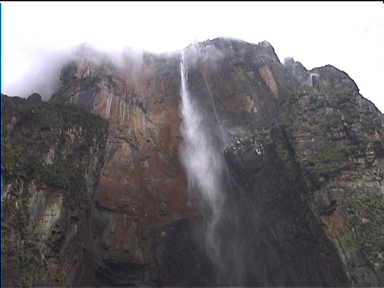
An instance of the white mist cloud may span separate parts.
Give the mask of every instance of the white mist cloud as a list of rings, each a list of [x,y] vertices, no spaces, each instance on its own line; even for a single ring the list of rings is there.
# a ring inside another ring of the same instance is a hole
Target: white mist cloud
[[[35,78],[41,79],[55,69],[48,67],[52,63],[57,66],[59,61],[54,60],[54,54],[61,55],[73,46],[86,42],[101,50],[110,51],[119,51],[128,46],[159,52],[171,51],[181,49],[195,41],[202,41],[221,36],[238,38],[255,44],[265,39],[273,45],[280,59],[290,56],[301,62],[309,69],[327,64],[331,64],[346,72],[355,80],[363,95],[374,102],[384,112],[384,99],[381,84],[384,74],[384,4],[380,2],[317,2],[311,3],[289,2],[124,2],[2,2],[3,70],[3,92],[14,95],[36,88],[26,88],[35,86]],[[34,72],[43,77],[32,76]]]

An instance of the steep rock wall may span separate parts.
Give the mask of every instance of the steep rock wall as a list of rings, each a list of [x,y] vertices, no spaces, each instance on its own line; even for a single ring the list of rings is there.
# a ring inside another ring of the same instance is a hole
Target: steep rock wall
[[[90,218],[93,199],[103,161],[104,151],[107,133],[107,122],[72,105],[62,105],[41,102],[40,97],[31,97],[27,100],[16,97],[8,97],[3,94],[5,104],[5,182],[3,194],[4,222],[3,232],[4,238],[4,282],[7,287],[56,286],[67,286],[72,284],[84,260],[90,241]]]
[[[135,265],[142,268],[152,262],[151,245],[148,235],[153,227],[197,214],[188,202],[185,179],[178,158],[178,150],[180,139],[179,127],[181,120],[179,114],[179,88],[178,57],[146,54],[124,57],[122,67],[116,66],[112,61],[100,62],[103,56],[95,52],[93,56],[81,55],[78,61],[67,66],[62,73],[63,86],[53,97],[52,102],[75,103],[109,121],[109,135],[106,147],[105,163],[96,192],[93,229],[95,236],[95,253],[112,265]],[[116,283],[120,283],[119,276],[101,270],[97,278],[114,278]],[[121,279],[122,283],[130,283],[130,279]]]
[[[97,190],[93,215],[94,254],[104,260],[104,265],[96,266],[96,280],[111,284],[132,285],[138,281],[151,280],[162,285],[213,285],[217,284],[273,286],[289,285],[300,286],[383,285],[382,243],[383,175],[383,116],[374,105],[360,95],[357,86],[347,74],[329,65],[308,71],[300,63],[292,61],[281,64],[272,46],[267,41],[256,45],[236,40],[218,38],[186,47],[185,52],[191,61],[188,70],[188,85],[192,96],[206,117],[209,128],[224,145],[228,172],[225,211],[221,224],[221,247],[226,263],[219,274],[205,256],[204,248],[190,244],[185,239],[194,237],[188,223],[200,223],[189,218],[202,212],[187,192],[185,177],[179,162],[180,128],[179,104],[180,98],[179,55],[153,55],[144,53],[137,58],[128,55],[120,66],[96,53],[90,57],[85,55],[62,70],[62,88],[54,95],[52,101],[76,104],[108,120],[110,125],[106,151],[106,161]],[[202,267],[211,267],[204,279],[208,282],[200,281]],[[244,261],[228,261],[237,257]]]

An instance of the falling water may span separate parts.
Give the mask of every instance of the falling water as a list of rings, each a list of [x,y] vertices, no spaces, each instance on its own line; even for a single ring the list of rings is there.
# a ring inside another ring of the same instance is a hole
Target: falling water
[[[223,200],[221,183],[221,179],[223,172],[223,159],[221,154],[215,146],[214,136],[209,129],[208,121],[202,114],[197,102],[192,100],[188,87],[188,64],[183,52],[180,63],[181,85],[181,93],[182,102],[181,109],[183,120],[181,131],[184,141],[183,145],[180,150],[182,163],[186,171],[188,182],[188,187],[190,191],[197,191],[209,211],[207,228],[206,233],[206,244],[209,256],[214,263],[220,264],[220,254],[218,250],[220,246],[218,242],[217,231],[217,225],[221,215]]]

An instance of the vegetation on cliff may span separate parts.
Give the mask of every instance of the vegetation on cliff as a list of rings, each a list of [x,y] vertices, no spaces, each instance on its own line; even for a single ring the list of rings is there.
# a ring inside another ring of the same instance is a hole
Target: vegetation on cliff
[[[2,95],[5,99],[5,184],[3,193],[5,222],[3,227],[5,264],[6,272],[6,284],[12,286],[23,286],[44,285],[44,283],[55,283],[55,285],[64,285],[69,283],[71,275],[64,275],[71,269],[65,268],[59,272],[52,268],[52,259],[68,264],[68,255],[59,255],[60,250],[68,239],[72,219],[85,223],[89,220],[80,217],[89,217],[93,187],[96,183],[98,173],[102,163],[101,153],[104,149],[108,122],[73,105],[54,104],[32,99],[24,99]],[[80,243],[74,242],[72,250],[76,252]],[[52,223],[53,219],[58,222]]]

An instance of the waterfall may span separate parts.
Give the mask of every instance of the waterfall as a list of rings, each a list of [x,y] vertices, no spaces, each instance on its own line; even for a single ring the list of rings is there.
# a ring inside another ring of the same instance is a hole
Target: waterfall
[[[183,143],[180,150],[181,160],[187,175],[188,185],[189,192],[198,193],[204,204],[208,209],[207,226],[205,233],[206,245],[208,253],[214,263],[220,265],[219,240],[217,236],[217,228],[222,212],[223,200],[222,177],[224,169],[222,152],[215,146],[214,132],[213,134],[209,127],[207,117],[202,117],[204,116],[199,108],[198,101],[194,101],[191,96],[188,87],[188,61],[182,52],[180,64],[181,90],[181,113],[183,118],[183,122],[181,126],[181,133],[183,137]]]

